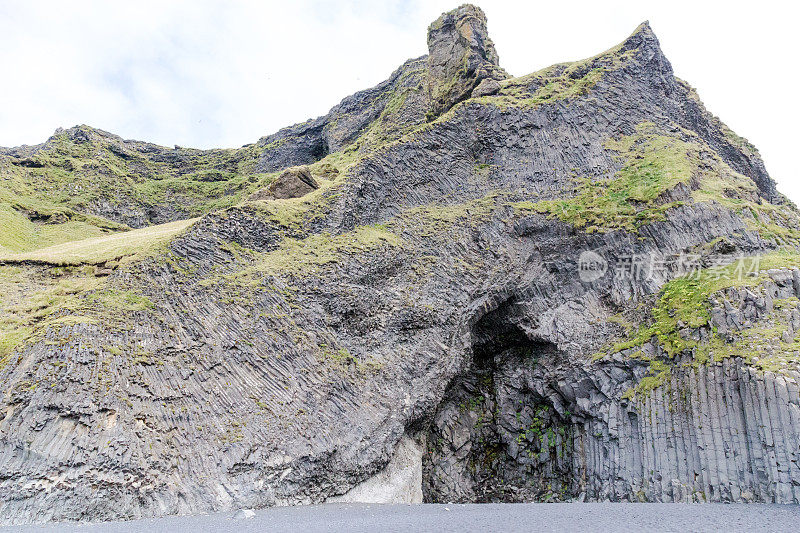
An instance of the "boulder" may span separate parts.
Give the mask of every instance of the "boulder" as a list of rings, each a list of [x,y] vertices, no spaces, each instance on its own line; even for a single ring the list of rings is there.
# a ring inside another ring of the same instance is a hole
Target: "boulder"
[[[499,83],[495,79],[488,79],[488,78],[481,81],[478,85],[472,92],[471,96],[473,97],[487,96],[495,94],[500,91],[501,87]]]
[[[257,194],[257,199],[280,199],[299,198],[319,188],[319,186],[307,166],[298,166],[286,169],[280,175],[266,190],[264,195]]]

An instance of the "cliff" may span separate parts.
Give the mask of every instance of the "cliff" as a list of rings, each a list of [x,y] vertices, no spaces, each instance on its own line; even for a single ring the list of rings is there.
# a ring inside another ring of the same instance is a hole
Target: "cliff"
[[[241,149],[200,151],[129,141],[83,126],[61,131],[41,146],[1,150],[0,215],[11,221],[0,246],[0,514],[5,522],[118,519],[340,500],[471,501],[750,501],[800,503],[798,362],[800,357],[800,218],[795,207],[778,193],[755,148],[706,110],[690,85],[676,78],[647,22],[622,43],[595,57],[512,78],[501,69],[480,9],[463,5],[429,27],[429,56],[407,61],[385,83],[347,98],[323,117],[279,131]]]

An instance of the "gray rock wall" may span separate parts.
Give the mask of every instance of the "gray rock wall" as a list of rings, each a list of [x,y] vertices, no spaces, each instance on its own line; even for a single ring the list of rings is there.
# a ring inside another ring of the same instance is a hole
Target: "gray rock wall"
[[[543,214],[516,210],[516,202],[570,198],[577,175],[596,180],[614,177],[622,163],[606,143],[646,122],[671,139],[693,142],[704,155],[702,171],[726,173],[726,157],[710,147],[722,128],[700,108],[691,106],[646,25],[622,46],[630,62],[608,72],[588,93],[532,106],[505,107],[479,101],[463,101],[442,119],[362,154],[337,186],[327,189],[301,225],[263,216],[264,204],[249,204],[205,216],[161,253],[113,272],[109,286],[149,297],[152,308],[60,324],[20,350],[0,372],[0,514],[5,522],[117,519],[318,502],[346,494],[396,463],[399,443],[418,438],[427,444],[419,475],[422,494],[429,501],[562,500],[572,498],[626,500],[796,501],[797,405],[796,362],[772,374],[746,358],[676,368],[669,382],[632,402],[625,394],[647,377],[648,365],[622,352],[594,362],[591,356],[619,331],[611,318],[621,312],[642,313],[675,272],[665,271],[646,279],[619,279],[611,273],[592,283],[580,281],[576,263],[581,252],[594,249],[610,262],[637,253],[662,259],[725,239],[728,255],[762,253],[778,246],[749,225],[743,214],[715,202],[691,203],[692,182],[668,192],[678,199],[663,216],[633,231],[587,232]],[[367,95],[386,110],[390,87],[342,103],[345,129],[337,133],[322,119],[289,130],[278,158],[262,157],[263,170],[314,159],[318,148],[346,142],[385,114],[359,108]],[[714,323],[740,333],[756,321],[783,320],[797,330],[793,313],[774,318],[766,301],[797,295],[794,275],[774,275],[768,296],[743,291],[715,297]],[[393,110],[405,125],[424,119],[423,95]],[[419,61],[411,61],[391,86],[421,83]],[[391,233],[395,241],[366,244],[357,237],[363,228]],[[766,193],[769,183],[741,159],[739,168]],[[275,252],[293,260],[275,268]],[[41,276],[76,276],[53,268]],[[657,346],[648,345],[649,355],[664,357]]]

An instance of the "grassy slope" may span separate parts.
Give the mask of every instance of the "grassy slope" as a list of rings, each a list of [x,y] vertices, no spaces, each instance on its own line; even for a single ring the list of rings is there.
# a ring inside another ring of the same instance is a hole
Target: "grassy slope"
[[[102,322],[107,325],[115,319],[123,320],[126,312],[145,311],[154,305],[133,286],[123,287],[119,279],[111,286],[106,277],[97,277],[94,265],[113,261],[130,262],[158,252],[173,238],[193,223],[196,219],[191,219],[67,243],[24,253],[0,253],[0,369],[9,362],[12,354],[19,346],[41,339],[48,328],[81,323]],[[23,262],[43,263],[45,268],[35,268],[27,265],[15,266]]]
[[[12,263],[27,262],[36,262],[62,266],[66,265],[97,264],[132,256],[141,256],[160,247],[193,223],[197,219],[188,219],[134,230],[69,242],[26,252],[16,253],[0,253],[0,262]]]
[[[181,218],[188,218],[233,205],[270,181],[274,175],[254,173],[259,151],[253,146],[237,149],[197,150],[181,148],[170,149],[136,141],[125,141],[108,133],[81,125],[70,130],[58,132],[43,145],[6,151],[0,157],[0,252],[27,251],[90,236],[98,236],[113,230],[128,229],[125,225],[87,214],[97,204],[117,206],[122,211],[144,212],[161,207],[176,211]]]
[[[101,236],[110,232],[112,224],[93,223],[83,220],[69,220],[65,222],[56,224],[38,224],[31,221],[27,216],[13,208],[8,204],[0,204],[0,255],[4,255],[9,253],[27,251],[75,240]]]

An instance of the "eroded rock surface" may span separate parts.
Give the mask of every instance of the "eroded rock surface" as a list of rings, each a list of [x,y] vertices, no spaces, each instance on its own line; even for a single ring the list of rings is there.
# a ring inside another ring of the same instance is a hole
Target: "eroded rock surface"
[[[319,188],[319,185],[313,177],[308,167],[304,166],[292,167],[283,171],[280,175],[267,189],[263,198],[259,195],[254,197],[254,199],[280,199],[299,198]]]
[[[499,58],[486,29],[486,16],[480,8],[467,4],[443,15],[431,24],[428,31],[428,89],[430,93],[434,116],[442,113],[458,102],[467,98],[476,86],[486,79],[502,80],[509,76],[499,67]]]

